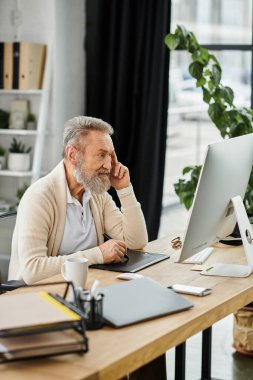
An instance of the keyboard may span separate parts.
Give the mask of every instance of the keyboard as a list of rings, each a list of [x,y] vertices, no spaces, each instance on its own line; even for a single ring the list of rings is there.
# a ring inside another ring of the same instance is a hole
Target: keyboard
[[[211,247],[208,247],[206,248],[192,256],[187,259],[182,262],[184,263],[199,264],[203,264],[207,259],[213,251],[215,249]]]

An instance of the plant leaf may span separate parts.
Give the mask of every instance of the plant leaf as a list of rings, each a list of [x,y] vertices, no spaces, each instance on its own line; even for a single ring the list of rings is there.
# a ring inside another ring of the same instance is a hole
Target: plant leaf
[[[216,64],[215,63],[212,67],[212,75],[214,84],[217,85],[220,83],[221,77],[221,68]]]
[[[222,111],[221,107],[216,103],[212,103],[209,105],[208,112],[208,113],[210,117],[213,121],[217,120],[221,115]]]
[[[198,87],[203,87],[206,83],[206,79],[203,77],[201,77],[201,78],[197,80],[196,85]]]
[[[180,38],[174,34],[167,34],[165,38],[165,43],[170,50],[175,50],[178,46],[180,43]]]
[[[211,95],[209,91],[204,87],[202,87],[203,93],[203,101],[207,103],[208,104],[209,104],[211,99]]]
[[[203,65],[200,63],[196,61],[194,62],[192,62],[189,66],[189,71],[192,76],[197,79],[201,79],[203,72]]]

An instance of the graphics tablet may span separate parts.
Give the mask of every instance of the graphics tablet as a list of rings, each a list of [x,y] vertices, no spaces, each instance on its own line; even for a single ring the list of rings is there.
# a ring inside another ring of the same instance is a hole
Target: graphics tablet
[[[169,258],[170,256],[167,254],[154,253],[141,251],[137,251],[128,249],[127,254],[130,260],[124,262],[105,264],[94,264],[89,267],[93,268],[118,272],[136,272],[147,267],[164,260]]]

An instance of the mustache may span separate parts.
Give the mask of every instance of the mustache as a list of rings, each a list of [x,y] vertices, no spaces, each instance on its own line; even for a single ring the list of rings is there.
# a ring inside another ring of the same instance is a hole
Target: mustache
[[[110,173],[110,171],[105,169],[101,170],[101,169],[97,171],[97,174],[105,174],[109,175]]]

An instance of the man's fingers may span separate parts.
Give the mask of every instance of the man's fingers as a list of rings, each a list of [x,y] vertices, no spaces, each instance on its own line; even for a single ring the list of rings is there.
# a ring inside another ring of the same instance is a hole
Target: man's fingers
[[[125,254],[127,248],[125,243],[123,242],[124,241],[111,239],[101,245],[100,248],[102,252],[104,258],[104,262],[120,262],[123,258]]]
[[[116,165],[118,163],[118,159],[115,151],[113,151],[112,156],[112,162]]]

